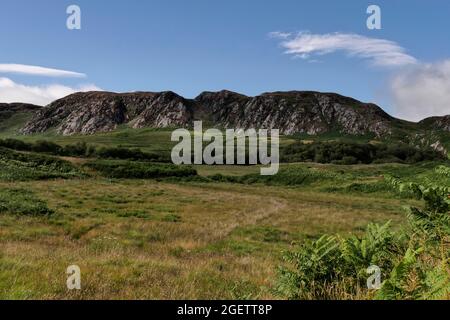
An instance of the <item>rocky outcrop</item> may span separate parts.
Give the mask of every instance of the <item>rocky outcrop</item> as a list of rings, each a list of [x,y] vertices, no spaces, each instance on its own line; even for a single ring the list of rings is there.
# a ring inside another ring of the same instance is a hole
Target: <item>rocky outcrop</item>
[[[53,128],[62,135],[89,134],[114,130],[118,125],[127,124],[133,128],[152,127],[191,127],[194,120],[202,120],[213,126],[225,128],[277,128],[284,134],[304,133],[317,134],[333,131],[349,134],[361,134],[372,133],[378,136],[391,132],[393,121],[398,121],[387,114],[376,105],[363,103],[353,99],[330,93],[306,92],[299,91],[266,93],[256,97],[250,97],[229,91],[205,92],[194,99],[186,99],[172,92],[163,92],[159,93],[145,92],[127,93],[123,94],[106,92],[77,93],[56,101],[41,109],[22,129],[23,134],[41,133]]]
[[[146,100],[136,101],[136,96],[132,94],[125,95],[123,101],[128,110],[127,117],[130,125],[134,128],[152,127],[156,128],[173,127],[183,127],[188,125],[192,122],[193,112],[192,103],[180,96],[172,92],[162,92],[164,93],[153,94],[153,96]]]
[[[4,121],[8,119],[14,115],[20,113],[34,113],[38,110],[42,108],[42,107],[30,104],[20,103],[13,103],[9,104],[5,103],[0,103],[0,121]]]
[[[284,92],[266,93],[257,97],[248,97],[227,91],[223,91],[214,93],[210,92],[203,93],[194,100],[202,107],[204,113],[210,114],[213,122],[224,127],[233,128],[278,128],[283,134],[306,133],[313,135],[333,131],[333,130],[348,134],[357,134],[372,133],[380,135],[390,132],[390,122],[392,118],[378,107],[371,104],[365,104],[353,99],[334,94],[330,94],[314,92]]]
[[[420,122],[419,124],[426,127],[427,129],[436,130],[436,129],[450,132],[450,114],[446,116],[440,117],[436,117],[428,118]]]
[[[118,125],[129,123],[133,128],[180,126],[186,125],[190,119],[189,103],[183,98],[171,92],[121,94],[105,92],[90,92],[86,93],[77,93],[56,101],[39,111],[34,118],[25,125],[21,132],[25,134],[40,133],[53,128],[59,133],[64,135],[81,134],[90,134],[114,130]]]

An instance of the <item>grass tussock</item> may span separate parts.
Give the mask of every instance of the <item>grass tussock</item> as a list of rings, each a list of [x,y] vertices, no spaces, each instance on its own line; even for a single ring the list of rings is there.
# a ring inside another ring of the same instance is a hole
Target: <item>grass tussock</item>
[[[49,209],[46,202],[36,197],[31,191],[23,189],[0,189],[0,214],[10,214],[22,216],[22,215],[29,216],[42,216],[52,214],[53,210]]]

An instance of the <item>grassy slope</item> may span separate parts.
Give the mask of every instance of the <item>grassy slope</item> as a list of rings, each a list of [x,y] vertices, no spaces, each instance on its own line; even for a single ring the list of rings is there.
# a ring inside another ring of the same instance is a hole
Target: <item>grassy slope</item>
[[[33,196],[45,202],[54,213],[47,217],[20,216],[4,213],[0,217],[0,298],[87,298],[144,298],[177,299],[272,298],[270,289],[283,250],[287,250],[295,243],[327,233],[345,234],[362,231],[368,222],[392,220],[395,225],[403,223],[404,215],[401,206],[415,201],[399,198],[380,187],[382,174],[387,172],[406,179],[435,180],[439,178],[432,172],[433,164],[423,166],[383,165],[345,167],[328,165],[302,164],[287,166],[340,177],[335,179],[325,179],[294,187],[279,185],[182,182],[159,182],[151,180],[111,180],[95,176],[80,179],[13,182],[0,180],[0,190],[18,189],[32,191]],[[20,138],[27,140],[47,139],[63,144],[83,141],[101,146],[114,146],[139,147],[146,151],[166,152],[171,149],[170,131],[145,129],[133,130],[122,127],[116,132],[91,136],[60,137],[51,133]],[[237,176],[258,173],[258,167],[197,166],[198,173],[205,176],[220,174]],[[79,292],[67,292],[65,270],[71,263],[81,266],[83,291]],[[15,121],[1,134],[0,138],[14,136]],[[311,137],[284,137],[282,143],[286,143]],[[328,135],[317,139],[343,139],[348,137]],[[76,165],[81,165],[84,160],[68,158]],[[370,141],[371,137],[358,137]]]
[[[174,145],[170,140],[172,129],[154,129],[150,128],[138,129],[131,129],[127,125],[123,125],[113,132],[96,134],[88,136],[80,135],[65,137],[56,134],[51,130],[46,133],[27,136],[19,135],[18,130],[30,119],[30,114],[17,114],[7,120],[0,123],[0,139],[5,138],[14,138],[28,141],[45,140],[49,140],[62,145],[71,144],[82,141],[91,144],[99,146],[121,146],[131,148],[140,148],[144,151],[151,152],[155,152],[168,153]],[[430,128],[426,126],[419,127],[415,124],[410,122],[399,120],[393,122],[394,127],[393,136],[385,140],[376,139],[372,134],[358,136],[350,135],[344,135],[336,132],[332,132],[317,136],[312,136],[305,134],[301,134],[290,136],[285,136],[281,138],[282,146],[299,140],[310,141],[331,141],[354,142],[364,143],[401,141],[408,135],[413,136],[419,131],[425,134],[425,137],[432,136],[438,138],[449,151],[450,149],[450,133],[429,131]]]
[[[275,187],[220,184],[172,184],[149,181],[123,181],[115,183],[100,179],[0,184],[1,188],[16,187],[32,190],[57,213],[48,218],[2,215],[0,219],[2,251],[0,262],[0,298],[69,298],[74,296],[65,290],[64,270],[69,264],[78,264],[83,271],[83,289],[78,298],[200,298],[271,297],[269,289],[282,251],[288,249],[291,243],[326,232],[348,233],[361,230],[370,221],[383,221],[391,219],[398,223],[403,219],[398,199],[381,199],[371,196],[330,194],[314,191]]]
[[[48,217],[32,217],[7,214],[0,215],[0,241],[2,248],[0,256],[0,298],[137,298],[190,299],[229,298],[272,298],[270,289],[282,251],[290,248],[295,243],[327,233],[345,234],[362,231],[368,222],[392,220],[396,226],[405,220],[401,205],[416,202],[399,198],[387,192],[374,193],[326,191],[331,186],[343,188],[354,183],[379,183],[380,172],[389,171],[405,177],[427,172],[420,168],[399,165],[385,166],[361,166],[345,167],[309,164],[295,165],[302,169],[343,174],[343,178],[333,181],[319,181],[298,187],[187,182],[175,183],[146,180],[111,180],[95,177],[81,179],[19,182],[0,182],[0,189],[16,188],[32,191],[34,196],[45,201],[54,214]],[[83,273],[83,291],[71,294],[65,290],[65,267],[78,263]],[[224,168],[199,166],[199,171],[206,176],[222,172]],[[241,175],[254,172],[254,167],[242,167],[233,173]]]
[[[18,135],[16,134],[31,117],[32,115],[29,113],[17,113],[7,118],[0,121],[0,137],[6,137]]]

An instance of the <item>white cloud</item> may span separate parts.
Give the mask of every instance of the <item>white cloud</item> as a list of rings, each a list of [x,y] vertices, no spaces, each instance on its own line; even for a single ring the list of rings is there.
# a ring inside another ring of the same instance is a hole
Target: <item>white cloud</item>
[[[296,57],[304,59],[309,59],[312,55],[320,56],[340,51],[346,53],[350,56],[367,59],[376,66],[402,66],[416,64],[417,60],[413,57],[405,53],[405,49],[400,46],[395,42],[383,39],[372,38],[354,34],[337,33],[323,34],[313,34],[306,32],[301,32],[294,36],[278,32],[269,34],[273,37],[279,35],[278,38],[284,38],[280,45],[286,49],[285,53],[294,55]]]
[[[70,71],[62,70],[43,67],[37,66],[18,64],[0,64],[0,73],[10,73],[32,75],[36,76],[57,77],[86,77],[86,74]]]
[[[73,93],[77,92],[94,91],[101,91],[101,89],[92,84],[82,85],[75,87],[71,87],[58,84],[35,86],[30,86],[17,83],[7,78],[0,78],[0,102],[8,103],[17,102],[29,103],[43,106],[49,104],[49,103]]]
[[[292,34],[287,32],[283,32],[275,31],[276,32],[271,32],[267,35],[271,38],[284,39],[285,39],[289,38]]]
[[[441,116],[450,114],[450,59],[445,61],[431,64],[422,64],[415,67],[400,71],[392,78],[389,88],[391,97],[394,104],[394,109],[395,115],[401,118],[413,121],[419,121],[431,116]]]

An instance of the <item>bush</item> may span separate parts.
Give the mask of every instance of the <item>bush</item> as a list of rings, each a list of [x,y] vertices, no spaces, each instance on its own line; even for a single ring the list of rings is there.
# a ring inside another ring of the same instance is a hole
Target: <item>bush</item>
[[[85,164],[86,167],[97,171],[102,175],[109,178],[141,179],[167,178],[170,177],[188,177],[197,175],[197,171],[190,167],[165,164],[158,164],[143,162],[122,161],[118,160],[115,161],[111,160],[98,160]]]
[[[20,151],[31,151],[33,146],[32,144],[23,142],[24,141],[13,139],[6,139],[4,140],[0,140],[0,147],[2,147]]]
[[[269,185],[286,185],[290,186],[309,185],[318,181],[327,181],[325,180],[335,181],[340,178],[339,174],[328,171],[315,170],[298,166],[293,166],[291,167],[281,168],[277,175],[269,176],[262,176],[259,174],[250,174],[242,176],[226,176],[219,174],[207,177],[216,182],[223,182],[247,184],[261,183]]]
[[[147,161],[152,161],[156,162],[159,161],[163,162],[168,161],[160,155],[142,152],[140,149],[114,148],[102,148],[96,152],[96,156],[103,159],[117,159],[124,160]]]
[[[81,172],[76,169],[73,165],[66,161],[49,156],[44,155],[28,154],[17,152],[0,147],[0,179],[3,180],[13,181],[36,180],[59,178],[65,178],[80,177],[84,176]]]
[[[285,162],[304,162],[313,161],[319,163],[332,163],[342,165],[351,165],[361,163],[365,164],[376,163],[398,162],[403,163],[415,163],[430,160],[441,160],[446,158],[443,155],[431,149],[418,149],[412,146],[404,144],[383,144],[379,145],[352,143],[334,142],[317,142],[310,144],[305,144],[301,142],[297,142],[289,145],[284,148],[281,153],[281,159]]]
[[[95,152],[95,148],[93,147],[88,147],[86,143],[84,142],[79,142],[73,145],[67,145],[63,147],[58,151],[60,153],[57,155],[68,156],[73,156],[77,157],[92,156]]]
[[[369,225],[363,237],[351,236],[345,239],[325,235],[316,241],[306,243],[294,251],[285,254],[285,264],[279,268],[279,274],[275,289],[276,293],[282,297],[293,299],[330,299],[356,297],[383,299],[450,299],[450,293],[450,211],[449,186],[424,186],[411,183],[405,183],[393,177],[387,177],[386,182],[399,192],[407,193],[425,201],[425,209],[409,208],[407,216],[409,223],[404,229],[395,232],[390,230],[389,224],[383,225]],[[374,265],[383,271],[382,287],[376,292],[367,290],[366,283],[368,277],[367,268]]]
[[[0,191],[0,213],[6,213],[20,215],[28,215],[37,216],[48,215],[54,212],[46,206],[48,205],[43,201],[35,197],[33,193],[30,191],[22,189],[4,189]]]
[[[332,299],[335,295],[345,293],[349,295],[355,295],[358,289],[365,286],[367,277],[366,271],[369,266],[376,265],[384,269],[392,268],[392,251],[396,251],[393,234],[389,231],[389,223],[381,226],[373,224],[369,225],[365,235],[361,238],[354,236],[347,239],[325,235],[315,241],[305,243],[298,250],[286,253],[284,257],[286,265],[279,268],[279,276],[275,291],[280,295],[289,299]]]
[[[62,150],[62,147],[57,144],[48,141],[42,140],[43,141],[38,141],[33,144],[31,150],[32,151],[40,153],[47,153],[57,155],[61,154]]]
[[[98,149],[91,145],[88,145],[84,142],[78,142],[75,144],[71,144],[62,146],[52,142],[44,140],[37,141],[34,143],[27,143],[20,140],[12,139],[6,139],[4,140],[0,140],[0,147],[6,148],[19,151],[32,151],[38,153],[44,153],[59,156],[84,157],[97,157],[103,159],[133,160],[138,161],[163,162],[170,162],[170,155],[166,154],[156,154],[143,152],[139,149],[132,149],[119,147],[105,148]]]

